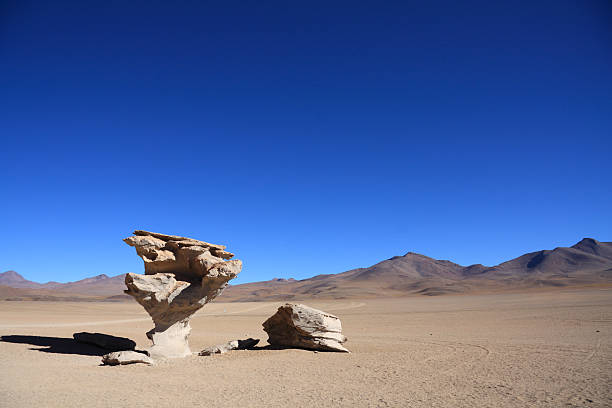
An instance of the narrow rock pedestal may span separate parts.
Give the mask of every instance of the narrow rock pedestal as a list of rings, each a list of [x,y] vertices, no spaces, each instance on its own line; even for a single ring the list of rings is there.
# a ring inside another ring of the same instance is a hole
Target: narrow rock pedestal
[[[220,294],[227,285],[228,281],[236,277],[241,270],[243,263],[239,260],[228,260],[234,256],[225,250],[225,246],[212,244],[189,238],[137,230],[134,235],[123,240],[129,245],[135,247],[137,254],[143,259],[145,266],[145,275],[130,273],[126,275],[125,281],[128,289],[124,292],[134,297],[152,317],[155,327],[147,333],[147,337],[152,340],[153,345],[148,351],[152,358],[177,358],[192,355],[188,343],[188,337],[191,330],[189,319],[197,311]]]

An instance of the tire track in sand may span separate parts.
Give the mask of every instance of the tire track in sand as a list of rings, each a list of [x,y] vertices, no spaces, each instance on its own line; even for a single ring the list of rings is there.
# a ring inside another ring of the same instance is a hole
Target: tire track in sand
[[[475,348],[485,353],[480,355],[469,361],[462,361],[462,365],[465,365],[473,363],[481,363],[489,357],[491,353],[490,349],[481,345],[462,342],[445,341],[441,340],[436,342],[434,341],[421,341],[413,340],[414,342],[422,344],[440,346],[450,348],[450,352],[445,353],[444,356],[451,355],[451,359],[453,355],[459,355],[458,349]],[[439,371],[440,374],[447,374],[457,369],[457,365],[445,370]],[[440,355],[429,357],[421,362],[424,363],[438,359]]]

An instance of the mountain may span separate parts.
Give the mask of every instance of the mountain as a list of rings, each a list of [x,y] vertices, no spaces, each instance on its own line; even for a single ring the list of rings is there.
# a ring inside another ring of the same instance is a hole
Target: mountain
[[[130,297],[123,294],[125,275],[123,274],[112,277],[103,274],[73,282],[64,283],[54,282],[48,282],[43,284],[27,280],[22,276],[16,272],[11,270],[0,274],[0,299],[29,300],[104,300],[112,297],[112,300],[120,300],[123,298],[129,299]]]
[[[612,284],[612,243],[586,238],[571,247],[532,252],[490,268],[480,264],[463,266],[444,260],[438,260],[410,252],[403,256],[396,256],[367,268],[360,268],[337,274],[321,275],[312,278],[290,282],[267,281],[231,286],[223,294],[220,301],[283,300],[311,298],[345,298],[420,295],[437,295],[457,293],[502,291]]]
[[[445,260],[437,260],[420,254],[409,252],[403,256],[396,256],[366,268],[359,268],[336,274],[318,275],[304,280],[280,279],[229,286],[219,298],[220,302],[237,301],[277,301],[318,298],[359,298],[416,295],[436,295],[481,292],[491,292],[599,285],[612,285],[612,243],[586,238],[571,247],[563,247],[529,253],[492,267],[479,264],[464,266]],[[130,300],[129,296],[123,294],[125,275],[110,276],[102,275],[67,283],[49,282],[44,284],[28,281],[14,271],[0,272],[0,299],[63,300]]]
[[[590,238],[585,238],[570,248],[560,247],[553,250],[545,250],[529,253],[496,266],[482,270],[479,275],[486,278],[509,284],[530,282],[555,286],[566,286],[570,284],[587,284],[600,282],[611,278],[610,271],[612,267],[612,243],[600,242]]]
[[[125,288],[125,274],[110,277],[104,274],[92,277],[73,282],[63,283],[51,282],[43,285],[43,288],[56,290],[64,292],[73,293],[102,296],[109,296],[122,295]]]
[[[35,288],[43,286],[38,283],[27,280],[22,276],[13,270],[10,270],[0,274],[0,285],[16,288]]]

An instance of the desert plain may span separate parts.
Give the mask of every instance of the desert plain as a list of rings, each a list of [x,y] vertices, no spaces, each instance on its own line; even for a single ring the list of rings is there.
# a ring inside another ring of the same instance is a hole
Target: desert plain
[[[0,407],[174,407],[178,406],[251,407],[526,407],[612,407],[612,289],[607,287],[511,293],[397,297],[384,299],[306,300],[301,303],[338,315],[342,322],[350,354],[288,349],[235,350],[226,354],[206,357],[194,355],[186,358],[160,361],[156,365],[100,366],[101,357],[107,351],[73,342],[72,334],[83,330],[131,338],[143,349],[151,345],[144,333],[152,327],[151,319],[136,302],[76,302],[0,301]],[[260,345],[265,347],[267,337],[260,324],[285,302],[258,302],[224,303],[222,296],[193,315],[190,342],[192,352],[231,340],[252,337],[261,339]]]

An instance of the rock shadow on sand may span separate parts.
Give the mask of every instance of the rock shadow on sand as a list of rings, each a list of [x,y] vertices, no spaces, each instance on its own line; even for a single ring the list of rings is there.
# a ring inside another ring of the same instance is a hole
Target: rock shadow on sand
[[[5,335],[0,337],[0,341],[9,343],[28,344],[34,346],[38,346],[39,348],[32,347],[30,350],[56,354],[95,356],[102,356],[112,351],[120,351],[109,348],[102,348],[95,345],[79,342],[73,338],[53,337],[26,335]],[[103,335],[107,338],[114,337],[109,335]],[[123,338],[117,338],[115,339],[128,340]]]

